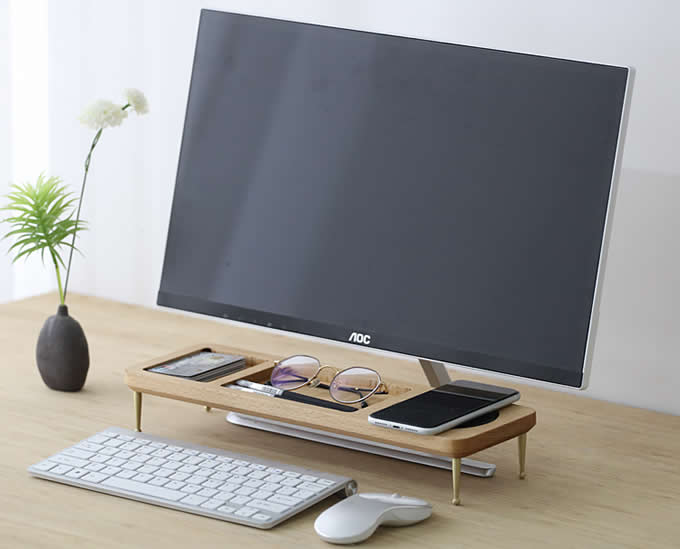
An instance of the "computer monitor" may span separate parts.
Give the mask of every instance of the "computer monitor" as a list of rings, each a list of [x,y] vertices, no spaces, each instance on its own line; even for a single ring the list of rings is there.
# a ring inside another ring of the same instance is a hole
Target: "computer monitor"
[[[598,281],[630,74],[629,68],[204,10],[200,20],[158,304],[254,324],[474,368],[575,387],[583,387],[590,349]]]

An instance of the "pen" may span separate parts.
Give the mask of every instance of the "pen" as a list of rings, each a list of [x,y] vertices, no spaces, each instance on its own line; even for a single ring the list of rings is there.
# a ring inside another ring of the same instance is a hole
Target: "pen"
[[[248,392],[255,392],[273,397],[285,399],[342,411],[353,412],[357,410],[356,408],[342,404],[317,398],[310,396],[283,390],[275,387],[252,382],[245,380],[237,380],[234,385],[227,386],[240,390],[248,389]]]

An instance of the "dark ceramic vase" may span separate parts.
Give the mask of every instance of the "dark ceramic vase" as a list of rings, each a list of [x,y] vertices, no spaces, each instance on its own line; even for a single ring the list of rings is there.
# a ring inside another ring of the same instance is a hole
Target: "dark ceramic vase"
[[[48,318],[45,322],[39,334],[36,351],[36,358],[39,371],[44,383],[51,389],[71,392],[78,391],[84,386],[89,367],[89,353],[87,341],[83,330],[79,323],[68,314],[68,309],[66,305],[59,305],[57,314]]]

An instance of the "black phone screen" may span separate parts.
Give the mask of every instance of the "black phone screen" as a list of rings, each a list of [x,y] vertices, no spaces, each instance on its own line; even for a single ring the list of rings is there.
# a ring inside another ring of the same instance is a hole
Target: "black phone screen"
[[[433,428],[473,412],[507,398],[516,392],[512,390],[500,392],[482,390],[448,384],[406,400],[384,409],[371,414],[372,418],[424,428]]]

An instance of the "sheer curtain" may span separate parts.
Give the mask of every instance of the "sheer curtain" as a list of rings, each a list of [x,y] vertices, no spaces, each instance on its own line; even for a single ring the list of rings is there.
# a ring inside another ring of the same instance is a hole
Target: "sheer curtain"
[[[11,182],[34,181],[41,172],[48,172],[48,131],[47,100],[48,96],[47,35],[47,0],[0,0],[0,195],[7,194]],[[4,241],[0,244],[0,301],[7,301],[49,291],[55,288],[54,273],[36,257],[13,264],[7,254],[8,242]],[[5,232],[8,226],[2,225],[0,231]],[[7,216],[3,211],[0,217]]]

